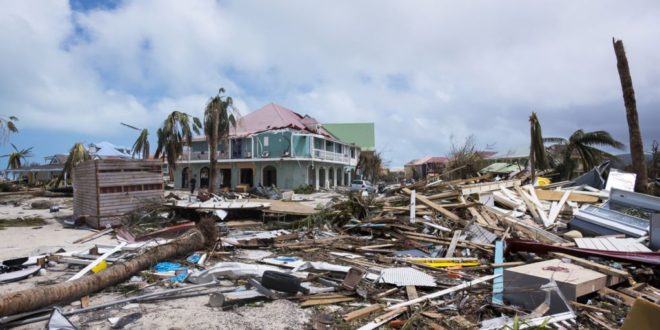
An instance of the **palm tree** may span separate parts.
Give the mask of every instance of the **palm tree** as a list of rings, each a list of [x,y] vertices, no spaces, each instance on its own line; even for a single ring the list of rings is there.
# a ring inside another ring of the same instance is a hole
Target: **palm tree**
[[[626,115],[629,131],[630,150],[633,168],[636,174],[635,190],[642,193],[647,193],[647,176],[643,144],[639,123],[638,114],[636,106],[636,101],[629,67],[623,43],[621,40],[615,40],[613,37],[613,45],[617,61],[617,67],[620,79],[626,112]]]
[[[210,157],[210,169],[209,192],[213,193],[216,186],[216,180],[217,150],[218,142],[222,140],[226,142],[229,135],[230,127],[236,127],[236,118],[237,112],[233,105],[233,99],[222,95],[225,90],[220,88],[218,94],[210,99],[206,105],[204,117],[204,132],[209,145]]]
[[[578,158],[584,171],[594,167],[604,159],[614,159],[617,157],[597,148],[601,146],[619,149],[623,149],[624,145],[620,142],[616,140],[607,131],[601,131],[585,132],[580,129],[572,134],[568,139],[554,137],[542,139],[547,143],[553,143],[559,145],[562,157],[562,163],[559,167],[562,177],[571,179],[577,167],[577,162],[574,157]]]
[[[64,164],[62,172],[55,183],[55,187],[59,186],[59,184],[67,175],[71,178],[73,168],[81,162],[88,160],[92,158],[87,148],[81,143],[76,143],[70,150],[67,159]],[[65,184],[66,186],[66,179]]]
[[[27,158],[32,156],[31,151],[33,147],[26,149],[18,150],[14,144],[11,144],[12,148],[15,150],[10,153],[5,155],[0,156],[0,157],[5,158],[3,157],[8,157],[7,169],[17,169],[23,166],[23,161]]]
[[[531,139],[530,148],[530,163],[531,181],[533,185],[535,182],[535,169],[537,168],[541,170],[546,169],[549,167],[545,151],[544,141],[542,136],[542,132],[540,123],[535,112],[532,113],[529,119],[530,125],[530,135]]]
[[[373,183],[376,183],[380,176],[383,163],[380,152],[361,152],[359,156],[358,162],[356,167],[361,171],[365,178]]]
[[[11,133],[18,133],[18,130],[14,122],[18,121],[18,117],[12,116],[6,117],[0,116],[0,136],[2,137],[3,143],[6,142],[6,137]]]
[[[179,111],[174,111],[167,116],[162,125],[157,132],[158,143],[154,158],[164,157],[168,164],[169,172],[171,179],[176,166],[176,162],[183,152],[184,145],[190,145],[192,141],[192,133],[199,134],[202,125],[198,118]]]
[[[150,145],[148,137],[149,133],[147,128],[140,129],[136,127],[122,122],[121,124],[125,126],[135,130],[140,131],[140,133],[133,146],[131,150],[133,157],[137,154],[141,155],[141,159],[148,159],[150,152]]]

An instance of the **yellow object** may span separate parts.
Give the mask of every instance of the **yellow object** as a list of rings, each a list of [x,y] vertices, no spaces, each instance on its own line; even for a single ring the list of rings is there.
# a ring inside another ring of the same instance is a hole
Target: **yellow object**
[[[91,270],[93,273],[97,273],[101,271],[106,269],[108,265],[106,261],[104,260],[102,260],[99,264],[92,268]]]
[[[551,183],[551,180],[549,178],[541,177],[537,177],[535,185],[538,186],[543,186],[547,185]]]
[[[439,268],[440,267],[454,267],[458,266],[467,267],[474,266],[478,266],[481,264],[477,258],[407,258],[404,260],[423,265],[427,266]]]

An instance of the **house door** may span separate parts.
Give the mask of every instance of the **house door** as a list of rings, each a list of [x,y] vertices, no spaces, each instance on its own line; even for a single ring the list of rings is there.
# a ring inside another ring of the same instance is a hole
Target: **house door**
[[[183,168],[181,176],[181,187],[184,188],[188,188],[189,186],[189,180],[190,176],[189,173],[190,171],[188,167],[184,167],[186,168]]]
[[[250,168],[242,168],[244,169],[240,169],[240,184],[246,184],[250,186],[251,188],[254,184],[253,177],[253,170]]]
[[[209,186],[209,175],[210,171],[208,167],[202,167],[200,171],[200,188],[208,188]]]
[[[220,179],[221,184],[221,188],[230,187],[231,185],[231,169],[222,169],[221,168],[220,173],[221,181]]]
[[[277,186],[277,175],[276,168],[273,166],[268,165],[270,166],[266,166],[263,170],[263,185],[267,187],[276,186]]]

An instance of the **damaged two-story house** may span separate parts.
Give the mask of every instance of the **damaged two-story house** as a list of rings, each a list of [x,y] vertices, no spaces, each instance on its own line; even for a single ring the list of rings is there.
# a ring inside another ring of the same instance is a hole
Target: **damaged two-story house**
[[[228,141],[221,141],[218,146],[218,182],[221,187],[234,188],[238,185],[254,186],[260,184],[264,186],[275,186],[285,189],[293,189],[303,185],[312,185],[315,189],[349,185],[354,175],[361,148],[356,144],[342,141],[327,130],[314,118],[302,115],[279,105],[271,103],[240,118],[235,127],[230,130]],[[196,175],[199,188],[208,187],[210,178],[209,147],[205,136],[195,136],[191,145],[184,152],[184,156],[179,160],[175,172],[174,183],[177,188],[187,188],[192,175]]]

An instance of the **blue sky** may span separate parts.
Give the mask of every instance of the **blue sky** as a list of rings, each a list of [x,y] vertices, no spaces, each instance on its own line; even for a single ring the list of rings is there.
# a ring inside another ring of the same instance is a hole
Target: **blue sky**
[[[244,115],[272,101],[325,122],[376,122],[376,146],[393,167],[426,155],[447,155],[452,142],[474,135],[479,146],[492,145],[497,151],[515,150],[528,143],[528,115],[536,110],[546,136],[567,136],[576,129],[608,130],[627,145],[627,128],[611,37],[623,38],[627,50],[637,97],[642,131],[647,146],[660,136],[660,45],[660,4],[655,1],[473,1],[466,3],[451,1],[214,1],[210,0],[62,1],[3,1],[0,16],[0,116],[18,115],[20,133],[9,138],[20,148],[35,147],[32,161],[42,162],[45,155],[66,152],[74,142],[110,141],[118,145],[131,146],[138,133],[120,125],[122,121],[154,131],[168,112],[177,109],[201,116],[206,100],[223,86]],[[10,151],[10,145],[0,146],[1,155]]]

